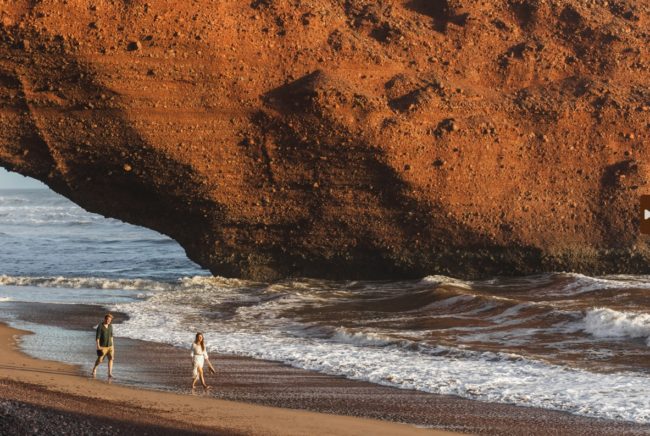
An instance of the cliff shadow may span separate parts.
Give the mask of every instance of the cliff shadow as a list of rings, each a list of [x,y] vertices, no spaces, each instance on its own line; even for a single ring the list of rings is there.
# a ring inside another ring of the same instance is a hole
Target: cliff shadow
[[[259,130],[254,153],[267,157],[264,173],[271,176],[266,181],[277,188],[290,187],[296,197],[294,201],[303,205],[305,211],[300,215],[309,218],[295,223],[303,229],[296,233],[294,224],[278,230],[287,246],[296,246],[296,239],[304,239],[327,227],[329,239],[337,243],[329,250],[311,251],[311,258],[299,260],[306,275],[315,275],[326,265],[342,272],[344,277],[388,278],[393,277],[420,277],[431,273],[462,274],[470,270],[506,274],[525,269],[525,263],[540,264],[540,251],[533,247],[496,247],[488,238],[450,217],[441,205],[429,203],[412,194],[414,188],[389,164],[380,139],[357,121],[366,118],[369,113],[388,109],[383,103],[358,93],[343,81],[323,71],[316,71],[297,80],[272,90],[263,96],[267,109],[259,112],[251,119]],[[310,253],[309,247],[303,247],[303,252]]]
[[[15,115],[10,119],[3,119],[2,128],[14,133],[10,136],[3,135],[0,144],[0,164],[12,170],[42,181],[55,191],[90,211],[156,230],[178,240],[193,260],[200,260],[201,249],[192,230],[194,226],[207,227],[220,216],[220,205],[213,202],[192,167],[171,157],[146,141],[126,116],[120,95],[100,83],[91,66],[76,58],[74,46],[62,39],[30,29],[4,29],[0,30],[0,97],[12,92],[11,98],[0,98],[0,106]],[[31,40],[29,49],[14,43],[21,40]]]

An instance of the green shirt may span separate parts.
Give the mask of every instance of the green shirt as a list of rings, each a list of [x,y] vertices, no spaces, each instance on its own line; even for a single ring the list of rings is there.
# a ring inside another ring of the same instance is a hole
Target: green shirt
[[[112,325],[108,325],[106,328],[102,322],[98,326],[96,334],[96,339],[99,340],[99,347],[109,347],[113,345],[113,334]]]

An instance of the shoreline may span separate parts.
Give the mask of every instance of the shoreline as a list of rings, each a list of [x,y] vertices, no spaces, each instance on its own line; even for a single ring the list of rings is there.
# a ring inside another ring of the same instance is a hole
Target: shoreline
[[[553,410],[507,404],[482,402],[458,397],[390,387],[299,369],[282,363],[239,356],[212,353],[211,357],[217,371],[216,376],[208,376],[207,381],[213,388],[208,395],[197,389],[200,398],[224,400],[244,405],[270,406],[279,410],[315,412],[327,416],[342,416],[366,418],[382,424],[396,424],[404,427],[436,429],[469,434],[502,435],[571,434],[575,435],[650,434],[650,426],[628,422],[591,418]],[[36,333],[20,336],[20,352],[41,363],[46,358],[50,362],[69,362],[80,380],[90,372],[94,358],[94,335],[93,325],[105,310],[98,305],[6,302],[3,306],[12,326]],[[168,393],[183,398],[193,397],[189,388],[189,351],[170,345],[118,337],[114,387],[118,385],[137,391]],[[105,383],[106,364],[98,370],[98,382]],[[115,313],[117,329],[124,314]]]
[[[0,402],[19,404],[16,408],[46,409],[51,413],[62,415],[78,415],[99,425],[109,422],[125,428],[144,428],[167,431],[171,434],[196,433],[285,435],[289,434],[386,435],[415,435],[426,434],[440,436],[461,434],[437,430],[420,428],[403,424],[353,417],[271,407],[217,399],[204,396],[196,396],[134,388],[83,377],[74,366],[57,362],[35,359],[27,356],[18,349],[17,338],[32,333],[10,327],[0,322],[0,387]],[[84,412],[70,407],[71,404],[82,405]],[[99,399],[103,400],[99,409],[91,407]]]

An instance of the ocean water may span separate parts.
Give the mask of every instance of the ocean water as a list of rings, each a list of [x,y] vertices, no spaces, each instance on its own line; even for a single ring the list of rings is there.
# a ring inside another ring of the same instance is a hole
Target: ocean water
[[[4,303],[21,301],[66,304],[96,304],[128,314],[130,318],[115,328],[117,336],[161,342],[186,348],[196,331],[204,331],[211,351],[279,361],[302,368],[380,384],[487,401],[553,409],[588,416],[650,424],[650,276],[619,275],[595,277],[560,272],[526,277],[468,281],[433,275],[419,280],[386,282],[290,280],[270,284],[215,277],[188,260],[177,243],[160,234],[88,213],[49,190],[33,191],[0,191],[0,315],[11,320]]]

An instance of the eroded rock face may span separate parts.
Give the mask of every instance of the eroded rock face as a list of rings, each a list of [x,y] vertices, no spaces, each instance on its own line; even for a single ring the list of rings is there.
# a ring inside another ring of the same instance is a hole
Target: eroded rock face
[[[568,270],[590,273],[650,271],[647,240],[638,234],[638,195],[650,193],[648,159],[650,116],[649,7],[645,1],[514,0],[490,2],[455,0],[366,1],[362,0],[236,1],[15,0],[0,2],[0,165],[40,180],[87,209],[164,232],[183,244],[190,258],[219,275],[266,279],[293,276],[352,278],[415,277],[437,273],[466,277]]]

